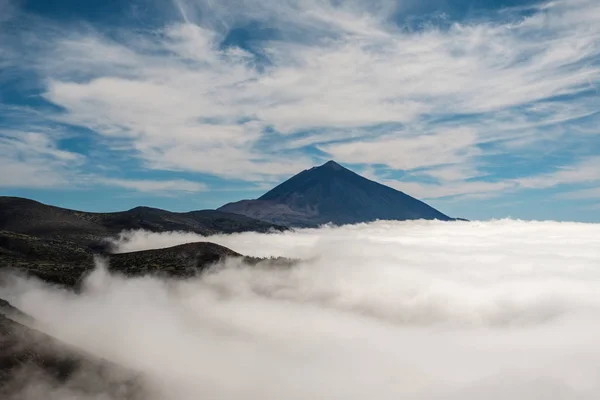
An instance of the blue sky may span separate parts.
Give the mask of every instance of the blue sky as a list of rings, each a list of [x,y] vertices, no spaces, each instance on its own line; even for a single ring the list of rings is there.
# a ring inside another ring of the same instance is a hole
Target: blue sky
[[[368,177],[420,198],[449,215],[473,219],[512,218],[600,221],[600,3],[596,0],[519,1],[273,0],[76,1],[72,0],[0,0],[0,194],[30,197],[50,204],[95,211],[120,210],[144,204],[174,210],[214,208],[230,201],[256,197],[297,172],[332,159]]]

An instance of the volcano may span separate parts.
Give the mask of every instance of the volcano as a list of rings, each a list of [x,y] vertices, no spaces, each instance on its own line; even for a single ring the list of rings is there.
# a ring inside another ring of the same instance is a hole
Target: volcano
[[[423,202],[395,189],[378,183],[363,177],[333,161],[329,161],[323,165],[305,170],[277,186],[256,200],[244,200],[224,205],[217,210],[230,213],[239,214],[271,223],[293,227],[315,227],[329,222],[338,225],[368,222],[378,220],[413,220],[417,219],[436,220],[454,220]]]

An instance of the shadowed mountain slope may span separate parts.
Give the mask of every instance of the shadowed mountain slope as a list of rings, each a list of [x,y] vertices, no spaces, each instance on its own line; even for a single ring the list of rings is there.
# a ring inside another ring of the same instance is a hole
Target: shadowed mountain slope
[[[178,213],[147,207],[137,207],[128,211],[108,213],[95,213],[72,210],[46,205],[32,200],[15,197],[0,197],[0,230],[9,231],[47,238],[63,239],[81,243],[93,243],[126,230],[142,229],[155,232],[178,231],[187,231],[205,235],[220,233],[232,233],[249,231],[266,232],[272,229],[281,230],[285,228],[266,222],[257,220],[241,215],[212,210],[206,210]]]
[[[125,230],[143,229],[155,232],[180,231],[193,232],[204,235],[250,231],[267,232],[271,230],[285,230],[285,227],[239,215],[212,210],[177,213],[146,207],[138,207],[128,211],[111,213],[93,213],[71,210],[47,205],[31,200],[13,197],[0,197],[0,271],[16,269],[46,281],[70,287],[76,286],[85,275],[95,267],[94,256],[99,254],[110,258],[110,269],[128,275],[139,275],[147,273],[178,277],[190,276],[227,257],[244,257],[229,249],[209,242],[200,242],[167,248],[124,254],[111,254],[112,247],[106,239]],[[259,262],[244,256],[246,262]]]
[[[0,231],[0,284],[3,271],[17,270],[47,282],[68,287],[77,287],[81,281],[95,266],[93,250],[87,247],[73,242],[43,238],[7,231]],[[215,264],[228,258],[239,258],[247,264],[256,264],[260,262],[275,265],[289,265],[293,260],[279,258],[265,259],[244,256],[228,248],[209,242],[195,242],[166,248],[115,254],[105,253],[101,254],[109,261],[109,270],[130,276],[139,276],[148,274],[179,278],[194,276]]]
[[[288,226],[311,227],[331,222],[339,225],[344,224],[367,222],[377,220],[403,220],[424,219],[453,220],[447,216],[424,203],[402,192],[367,179],[341,166],[332,160],[323,165],[306,170],[296,175],[279,185],[256,200],[245,200],[224,205],[218,210],[238,214],[269,222]]]

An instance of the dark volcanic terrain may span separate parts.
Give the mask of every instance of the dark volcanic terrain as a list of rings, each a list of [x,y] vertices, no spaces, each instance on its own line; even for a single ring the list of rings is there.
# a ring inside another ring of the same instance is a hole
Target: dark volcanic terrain
[[[8,231],[51,239],[67,240],[81,244],[90,244],[95,243],[109,236],[113,236],[122,231],[142,229],[154,232],[184,231],[207,235],[219,233],[233,233],[249,231],[262,232],[286,229],[277,225],[236,214],[212,210],[205,210],[177,213],[146,207],[137,207],[128,211],[108,213],[92,213],[67,209],[46,205],[32,200],[15,197],[0,197],[0,231]]]
[[[211,243],[194,243],[173,248],[126,254],[110,254],[110,246],[106,240],[107,237],[114,237],[124,230],[142,229],[154,232],[181,231],[192,232],[204,235],[252,231],[263,232],[284,230],[284,227],[239,215],[212,210],[177,213],[145,207],[138,207],[128,211],[111,213],[89,213],[50,206],[31,200],[13,197],[0,197],[0,270],[17,269],[47,281],[72,287],[90,270],[94,268],[94,254],[110,256],[110,268],[125,274],[160,273],[176,276],[187,276],[229,256],[243,257],[231,250]]]
[[[402,192],[365,178],[341,166],[332,160],[323,165],[306,170],[292,177],[256,200],[244,200],[222,206],[219,210],[243,215],[253,218],[281,225],[299,227],[314,227],[327,223],[333,223],[338,225],[368,222],[376,220],[407,220],[422,219],[453,220],[447,216],[424,203]]]
[[[70,242],[53,239],[46,239],[12,232],[0,231],[0,271],[18,270],[48,282],[74,288],[95,266],[94,258],[95,254],[90,248]],[[284,259],[275,259],[269,260],[244,256],[225,247],[209,242],[197,242],[167,248],[116,254],[103,254],[107,261],[109,270],[130,276],[150,274],[179,278],[193,276],[213,265],[228,258],[239,258],[248,264],[255,264],[262,261],[275,263],[279,265],[287,265],[292,261]]]

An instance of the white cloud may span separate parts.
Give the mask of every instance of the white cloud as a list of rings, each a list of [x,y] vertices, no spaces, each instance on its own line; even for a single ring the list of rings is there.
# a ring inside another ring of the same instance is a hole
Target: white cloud
[[[473,177],[476,170],[470,169],[464,165],[454,165],[437,167],[425,170],[419,173],[439,179],[437,183],[426,183],[411,181],[403,181],[383,178],[374,174],[371,178],[386,185],[420,198],[429,199],[457,196],[463,199],[468,198],[486,199],[510,192],[522,190],[561,188],[562,192],[555,197],[579,200],[598,196],[595,188],[581,190],[580,185],[600,182],[600,157],[589,157],[567,166],[561,167],[552,172],[539,174],[524,178],[508,179],[497,181],[471,180],[463,180]]]
[[[59,149],[50,135],[38,132],[25,132],[4,131],[0,132],[0,163],[3,172],[0,176],[0,186],[7,187],[26,187],[49,188],[69,186],[69,168],[82,164],[84,157],[80,154]]]
[[[474,165],[470,165],[466,163],[459,164],[443,165],[438,167],[426,168],[421,174],[435,178],[442,182],[455,182],[478,177],[482,175]]]
[[[182,179],[166,180],[113,178],[84,172],[86,157],[81,154],[59,148],[58,141],[61,137],[60,132],[31,132],[1,131],[0,136],[0,164],[3,172],[0,176],[0,187],[29,188],[80,188],[97,184],[156,194],[166,194],[186,192],[190,193],[203,191],[207,189],[207,185]]]
[[[571,199],[600,199],[600,187],[593,187],[591,188],[575,190],[568,192],[563,193],[559,196],[562,198]],[[600,207],[600,204],[597,206]]]
[[[477,134],[471,129],[456,129],[433,134],[399,138],[393,137],[379,138],[373,141],[360,141],[322,146],[321,149],[332,155],[335,159],[344,162],[349,162],[369,164],[384,164],[393,169],[406,170],[449,164],[461,164],[480,153],[479,149],[475,145],[477,141]]]
[[[497,196],[510,190],[514,190],[518,187],[514,182],[506,181],[495,182],[477,181],[452,181],[434,184],[393,180],[384,180],[382,183],[418,198],[429,199],[456,196],[473,196],[479,196],[479,198],[488,198]]]
[[[411,169],[445,164],[468,165],[467,170],[484,163],[486,154],[479,147],[480,143],[503,142],[515,148],[530,148],[544,138],[541,127],[560,124],[594,112],[597,98],[588,95],[560,101],[556,96],[588,92],[600,79],[600,65],[591,61],[599,56],[597,43],[600,37],[600,5],[592,0],[562,1],[531,8],[535,12],[525,17],[505,13],[500,21],[480,20],[454,24],[447,29],[429,27],[416,31],[396,26],[387,19],[395,7],[395,2],[350,2],[335,6],[330,1],[262,2],[175,2],[185,21],[151,34],[122,32],[117,41],[89,31],[51,35],[34,67],[48,82],[45,98],[68,110],[59,120],[90,128],[106,138],[118,141],[118,148],[131,150],[148,168],[205,172],[224,177],[259,181],[267,177],[288,175],[312,164],[312,158],[293,151],[301,146],[316,145],[347,162],[384,163],[391,168]],[[249,21],[263,22],[278,32],[278,39],[258,44],[271,62],[259,69],[252,54],[238,48],[221,49],[224,29]],[[450,115],[480,115],[467,122],[441,122]],[[327,144],[345,137],[344,129],[351,130],[352,142]],[[295,136],[317,128],[323,135]],[[279,132],[264,133],[271,126]],[[458,128],[467,134],[455,135]],[[277,154],[283,148],[290,154]]]
[[[38,319],[37,327],[87,351],[139,371],[152,387],[153,400],[206,398],[219,399],[249,398],[302,400],[319,398],[382,399],[412,398],[426,400],[524,399],[591,400],[600,396],[598,377],[600,323],[597,317],[600,307],[600,252],[600,224],[506,221],[489,222],[451,223],[425,221],[381,222],[335,228],[312,229],[266,235],[253,233],[207,237],[179,237],[180,242],[209,239],[243,253],[258,256],[278,255],[303,259],[294,268],[247,267],[232,259],[213,273],[185,281],[167,282],[152,278],[127,279],[98,271],[90,277],[79,295],[32,282],[19,281],[0,287],[0,294]],[[129,233],[128,250],[173,244],[176,234]],[[69,398],[65,387],[61,393],[57,398]]]
[[[562,167],[553,172],[532,177],[519,179],[517,180],[520,185],[525,188],[547,188],[562,185],[596,182],[600,181],[600,157],[590,157],[579,162],[579,163]]]
[[[157,193],[164,192],[168,193],[177,192],[191,192],[191,193],[203,191],[207,189],[207,186],[201,183],[184,180],[139,180],[127,179],[105,178],[100,178],[94,181],[106,185],[132,189],[141,192],[146,192]]]

